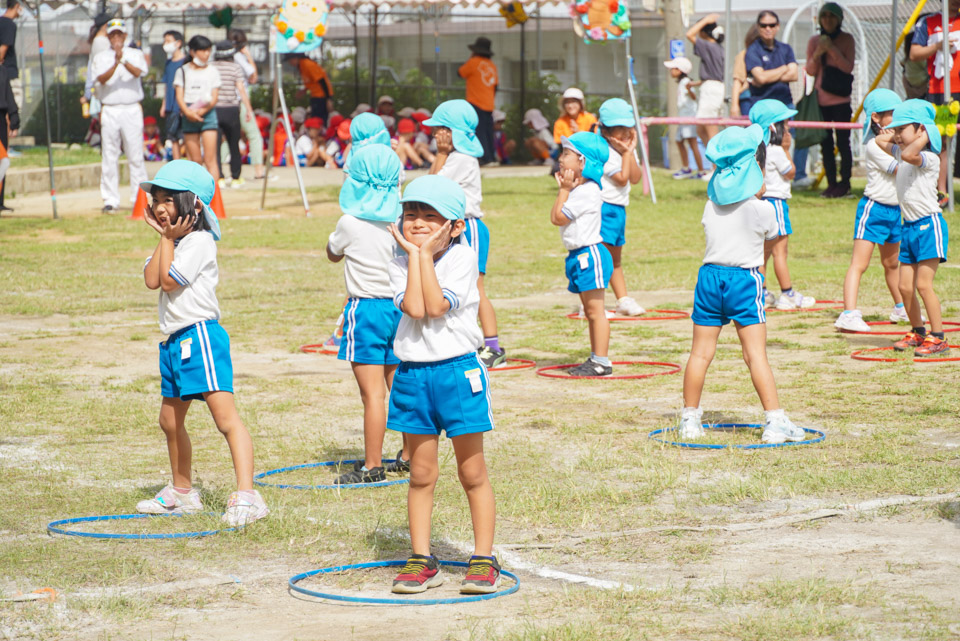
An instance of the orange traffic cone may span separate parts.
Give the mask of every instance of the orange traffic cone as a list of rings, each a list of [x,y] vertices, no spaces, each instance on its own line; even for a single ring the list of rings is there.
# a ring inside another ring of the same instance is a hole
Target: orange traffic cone
[[[215,183],[215,192],[210,204],[211,209],[214,211],[218,219],[222,219],[226,218],[225,209],[222,200],[219,184]]]
[[[134,205],[132,214],[127,218],[132,220],[143,219],[148,205],[146,196],[146,192],[141,189],[138,189],[137,197]]]

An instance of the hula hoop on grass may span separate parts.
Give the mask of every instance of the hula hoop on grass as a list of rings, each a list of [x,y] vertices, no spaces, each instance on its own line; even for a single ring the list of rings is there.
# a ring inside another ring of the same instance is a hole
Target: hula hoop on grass
[[[863,356],[866,353],[895,350],[891,345],[886,347],[868,348],[855,351],[851,354],[851,358],[856,360],[878,362],[897,362],[909,360],[902,358],[892,358],[868,356]],[[916,363],[947,362],[955,362],[960,361],[960,357],[942,357],[932,356],[927,358],[915,357],[911,360]],[[948,345],[952,349],[960,349],[959,345]]]
[[[607,319],[611,322],[630,321],[649,321],[672,320],[680,320],[690,317],[690,313],[681,310],[663,309],[652,309],[647,312],[655,312],[661,314],[660,316],[614,316]],[[566,314],[566,318],[577,320],[586,320],[586,316],[582,316],[578,313]]]
[[[308,344],[300,346],[300,352],[307,353],[312,353],[332,355],[337,355],[339,352],[339,348],[331,349],[324,344]]]
[[[504,361],[504,364],[493,368],[489,368],[487,372],[510,371],[528,369],[536,367],[536,361],[524,359],[517,359],[509,358]],[[509,363],[513,363],[513,365],[509,365]]]
[[[847,330],[840,330],[841,333],[861,335],[903,335],[909,328],[905,324],[902,329],[891,331],[874,331],[866,332]],[[947,322],[945,321],[941,323],[944,324],[943,333],[956,332],[960,332],[960,322]],[[896,326],[897,323],[890,321],[869,321],[865,323],[870,327],[879,326],[884,326],[889,325]],[[945,327],[950,325],[950,328]]]
[[[675,374],[681,372],[681,366],[675,363],[663,362],[639,361],[616,361],[611,364],[618,366],[633,365],[644,365],[667,368],[666,370],[649,373],[641,374],[596,377],[592,376],[572,376],[567,374],[551,373],[555,370],[564,370],[576,367],[580,364],[566,364],[543,367],[536,371],[537,375],[550,378],[575,379],[604,380],[619,380],[640,379],[663,375]]]
[[[814,306],[807,308],[802,308],[783,310],[772,307],[765,310],[768,313],[774,312],[783,313],[810,312],[820,311],[834,309],[843,309],[843,300],[817,300]]]
[[[677,432],[677,427],[656,429],[648,434],[648,438],[661,443],[677,447],[693,449],[710,449],[714,450],[725,449],[766,449],[793,446],[811,445],[823,441],[826,436],[824,432],[811,428],[802,427],[804,432],[816,436],[813,438],[798,442],[787,441],[779,444],[769,443],[741,444],[709,444],[692,442],[672,441],[665,438],[656,438],[660,435],[665,435],[670,432]],[[733,428],[763,429],[764,425],[760,424],[732,423],[720,423],[718,424],[703,424],[703,429],[723,430]]]
[[[254,484],[263,487],[269,487],[281,489],[309,490],[314,489],[331,489],[335,490],[344,489],[356,489],[391,486],[410,483],[408,478],[393,480],[387,480],[370,483],[340,484],[325,484],[315,485],[271,483],[262,481],[260,479],[291,471],[321,467],[339,467],[343,465],[351,465],[364,462],[359,460],[344,460],[342,461],[335,461],[317,462],[279,468],[259,473],[254,476]],[[396,459],[383,459],[383,463],[393,463]]]
[[[147,534],[127,534],[84,532],[61,527],[81,523],[159,518],[182,518],[190,515],[160,514],[136,514],[93,516],[63,519],[49,522],[46,529],[51,533],[88,538],[110,539],[145,540],[195,538],[204,537],[237,530],[237,528],[227,528],[190,532]]]
[[[301,587],[296,584],[307,578],[320,574],[329,574],[342,572],[347,570],[386,567],[401,567],[406,564],[406,560],[391,560],[338,566],[313,570],[296,575],[289,579],[288,584],[291,590],[306,595],[329,600],[355,603],[389,605],[431,605],[465,603],[482,601],[504,596],[515,593],[520,588],[520,580],[516,575],[506,570],[501,570],[501,576],[514,580],[514,585],[506,589],[499,590],[495,593],[436,599],[356,597],[322,592]],[[441,566],[454,567],[469,567],[467,562],[438,560]]]

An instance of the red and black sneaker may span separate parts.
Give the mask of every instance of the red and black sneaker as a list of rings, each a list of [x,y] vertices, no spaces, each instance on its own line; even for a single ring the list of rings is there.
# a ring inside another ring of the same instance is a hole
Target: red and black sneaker
[[[928,334],[922,345],[915,350],[914,356],[924,358],[938,356],[943,356],[949,353],[950,349],[947,341]]]
[[[924,342],[924,336],[912,331],[906,334],[903,339],[894,343],[894,351],[906,351],[907,349],[920,347]]]
[[[436,557],[414,554],[408,560],[406,564],[394,580],[392,588],[392,593],[412,594],[425,592],[429,588],[441,586],[443,582],[443,578],[439,570],[439,564]]]
[[[501,569],[496,557],[472,556],[469,562],[467,573],[461,584],[460,594],[484,594],[496,592],[499,588]]]

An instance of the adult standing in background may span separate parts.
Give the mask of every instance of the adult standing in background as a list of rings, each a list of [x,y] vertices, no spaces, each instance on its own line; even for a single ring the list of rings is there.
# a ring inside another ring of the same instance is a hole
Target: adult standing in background
[[[299,72],[305,89],[309,92],[311,116],[318,117],[327,122],[329,113],[332,109],[332,98],[334,90],[323,67],[303,54],[293,54],[287,59]]]
[[[746,68],[745,59],[746,51],[759,36],[758,28],[755,23],[750,26],[745,37],[744,48],[736,55],[733,65],[733,74],[732,94],[730,108],[730,116],[736,118],[749,113],[753,100],[751,90],[751,80]]]
[[[474,43],[467,46],[473,54],[458,70],[458,75],[466,80],[466,99],[474,108],[478,116],[478,123],[476,134],[483,148],[483,155],[479,160],[481,165],[496,162],[493,122],[493,112],[498,84],[498,70],[492,60],[491,41],[484,37],[478,37]]]
[[[696,118],[722,118],[725,94],[724,78],[725,54],[722,44],[724,40],[724,31],[717,23],[720,14],[712,13],[701,19],[687,31],[686,36],[693,44],[694,53],[700,58],[699,78],[700,82]],[[697,124],[697,133],[704,146],[719,132],[719,125],[703,125]]]
[[[175,30],[171,30],[164,33],[163,40],[163,49],[167,58],[161,80],[165,85],[164,99],[161,105],[159,115],[165,119],[165,128],[164,141],[172,141],[172,159],[179,159],[181,155],[180,145],[183,138],[182,117],[179,106],[176,100],[176,92],[173,84],[176,72],[189,60],[183,51],[184,38],[183,34]]]
[[[104,202],[103,213],[113,213],[119,208],[119,160],[121,144],[128,161],[131,187],[130,202],[134,203],[141,182],[147,181],[143,152],[143,112],[140,104],[144,97],[140,77],[149,71],[142,51],[125,45],[127,34],[123,19],[113,19],[107,25],[107,32],[111,48],[98,54],[94,61],[92,72],[99,86],[97,93],[102,104],[101,113],[101,195]]]
[[[0,18],[0,91],[5,96],[11,93],[8,89],[11,85],[13,80],[19,77],[16,57],[15,44],[17,28],[15,21],[21,14],[22,10],[19,0],[7,0],[7,8]],[[9,122],[10,108],[0,110],[0,139],[5,149],[7,148],[11,126]],[[5,181],[1,181],[0,186],[0,212],[13,210],[4,204]]]
[[[191,59],[179,69],[174,78],[176,98],[183,116],[183,128],[186,150],[188,159],[199,164],[203,164],[214,179],[219,180],[218,120],[215,109],[221,84],[219,73],[210,61],[213,45],[209,39],[201,35],[194,35],[188,43]]]
[[[241,102],[240,109],[240,116],[241,128],[245,137],[246,137],[250,163],[254,168],[254,179],[263,179],[265,174],[263,137],[260,133],[254,113],[248,112],[247,103]],[[257,82],[258,74],[255,62],[249,50],[247,38],[244,31],[240,29],[230,29],[229,36],[237,50],[233,59],[239,64],[245,74],[244,85],[249,99],[249,87]]]
[[[812,36],[808,42],[805,68],[807,74],[815,77],[815,87],[824,122],[850,122],[852,115],[851,100],[854,62],[855,58],[855,41],[852,35],[842,31],[843,11],[839,5],[829,1],[820,8],[819,23],[821,34]],[[853,162],[849,129],[836,129],[836,146],[841,157],[840,178],[838,182],[835,153],[834,130],[828,128],[821,144],[822,161],[829,187],[820,196],[827,198],[840,198],[850,193],[850,180]]]
[[[245,111],[249,119],[253,121],[253,112],[245,88],[243,68],[233,59],[236,49],[232,40],[225,40],[217,44],[215,67],[221,79],[216,105],[217,120],[221,137],[228,145],[230,156],[231,187],[238,188],[245,184],[241,175],[242,161],[239,145],[242,131],[241,126],[241,105],[245,105]],[[225,186],[225,178],[220,178],[221,186]],[[223,176],[221,160],[220,174]]]

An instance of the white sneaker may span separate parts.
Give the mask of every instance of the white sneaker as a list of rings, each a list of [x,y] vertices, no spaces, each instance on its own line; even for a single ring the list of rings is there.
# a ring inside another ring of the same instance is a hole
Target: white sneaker
[[[225,513],[222,517],[223,521],[231,527],[242,527],[267,516],[270,512],[262,498],[257,490],[236,491],[230,495]]]
[[[862,318],[862,313],[858,309],[853,311],[841,313],[835,322],[835,328],[841,331],[860,332],[870,332],[871,328]]]
[[[889,320],[894,323],[909,323],[909,317],[904,307],[896,307],[895,305],[889,316]],[[925,315],[921,314],[922,321],[924,324],[928,321]]]
[[[684,408],[681,415],[681,420],[678,432],[680,438],[685,441],[693,441],[704,437],[705,432],[702,426],[702,410],[699,408]]]
[[[777,301],[776,308],[780,310],[787,310],[808,308],[813,307],[816,303],[816,299],[812,297],[804,296],[799,292],[795,290],[789,295],[781,293]]]
[[[799,179],[793,180],[791,184],[792,188],[797,189],[803,189],[811,187],[815,181],[814,177],[808,174],[808,175],[804,177]]]
[[[765,307],[774,307],[777,302],[777,297],[773,293],[768,290],[764,290],[764,303]]]
[[[179,515],[199,513],[204,510],[199,492],[195,488],[186,494],[176,491],[170,483],[153,498],[140,501],[136,507],[137,512],[147,514],[162,514]]]
[[[805,440],[805,434],[803,430],[795,425],[786,416],[783,410],[777,410],[767,413],[767,419],[762,436],[762,443],[781,444],[787,441],[798,442]]]
[[[626,316],[638,316],[644,314],[646,310],[641,306],[632,297],[626,296],[617,301],[617,305],[615,311],[618,314]]]

